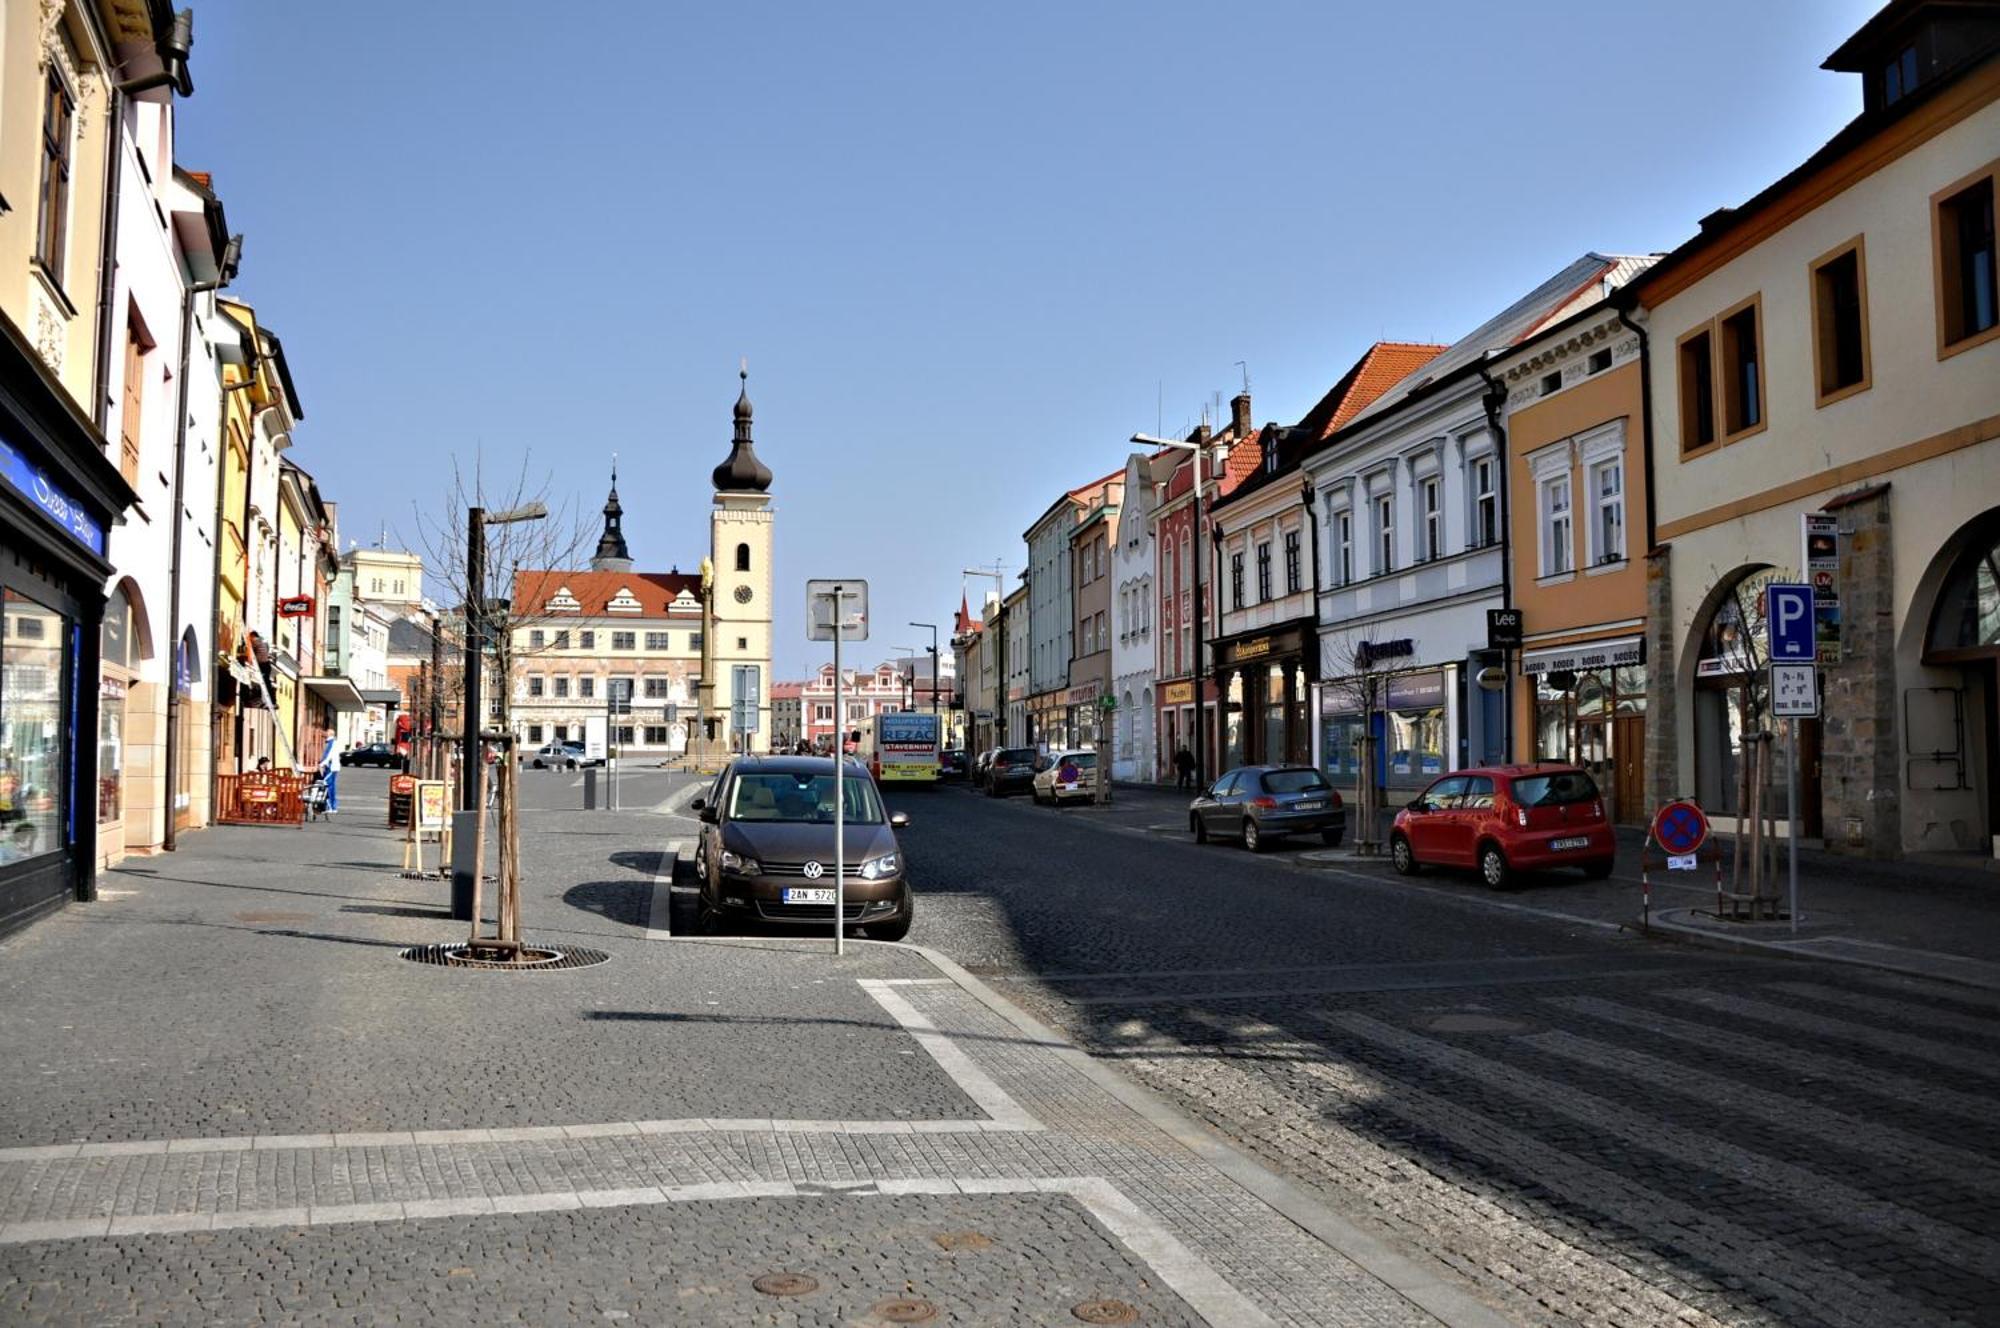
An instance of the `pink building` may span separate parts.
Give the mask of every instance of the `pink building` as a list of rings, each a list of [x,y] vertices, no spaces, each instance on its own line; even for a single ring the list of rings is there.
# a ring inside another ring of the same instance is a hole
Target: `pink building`
[[[801,733],[816,751],[832,752],[836,733],[868,730],[875,715],[912,709],[910,682],[896,664],[885,662],[868,671],[843,669],[841,702],[845,709],[844,723],[835,714],[834,670],[831,664],[823,665],[815,677],[802,683],[784,684],[798,689]]]

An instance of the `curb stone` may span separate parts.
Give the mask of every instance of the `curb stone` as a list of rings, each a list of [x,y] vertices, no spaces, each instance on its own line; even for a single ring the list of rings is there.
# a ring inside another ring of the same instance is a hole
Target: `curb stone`
[[[2000,966],[1968,958],[1881,944],[1882,958],[1819,951],[1809,948],[1811,941],[1783,941],[1732,935],[1673,919],[1674,909],[1655,913],[1649,927],[1636,920],[1618,924],[1620,929],[1653,942],[1664,939],[1719,951],[1777,957],[1815,963],[1836,963],[1986,990],[2000,990]],[[1832,936],[1817,939],[1852,942],[1857,938]],[[1978,972],[1977,968],[1993,970],[1991,978]]]

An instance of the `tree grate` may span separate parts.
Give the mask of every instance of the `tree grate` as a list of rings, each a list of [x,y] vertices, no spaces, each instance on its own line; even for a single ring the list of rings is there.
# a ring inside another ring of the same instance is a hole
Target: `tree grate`
[[[610,958],[609,953],[584,947],[568,947],[561,949],[524,947],[517,959],[481,957],[474,946],[463,943],[418,946],[399,951],[399,957],[412,962],[449,968],[517,973],[535,973],[585,968],[604,963]]]

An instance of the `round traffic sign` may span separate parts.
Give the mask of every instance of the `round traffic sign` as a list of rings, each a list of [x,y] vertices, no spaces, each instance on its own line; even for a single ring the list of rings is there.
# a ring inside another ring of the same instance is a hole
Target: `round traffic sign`
[[[1709,832],[1707,817],[1696,804],[1687,800],[1677,800],[1660,807],[1653,826],[1653,839],[1669,855],[1682,856],[1696,852],[1705,842]]]

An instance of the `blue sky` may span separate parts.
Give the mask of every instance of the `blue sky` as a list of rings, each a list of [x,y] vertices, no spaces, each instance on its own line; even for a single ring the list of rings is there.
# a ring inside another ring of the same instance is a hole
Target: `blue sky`
[[[806,577],[867,576],[877,625],[870,653],[929,640],[904,621],[950,622],[968,565],[1022,562],[1021,533],[1059,491],[1120,466],[1132,431],[1185,430],[1249,368],[1257,420],[1294,421],[1374,338],[1451,340],[1580,252],[1670,249],[1712,208],[1740,201],[1798,162],[1860,108],[1858,83],[1817,64],[1877,6],[1872,0],[1334,4],[596,4],[205,1],[197,7],[196,97],[180,108],[181,163],[210,171],[247,251],[237,288],[282,335],[307,416],[294,453],[340,505],[344,538],[415,541],[414,507],[442,508],[454,460],[553,477],[555,493],[598,507],[615,450],[631,548],[643,568],[693,567],[705,551],[710,469],[727,453],[738,357],[748,356],[760,454],[777,474],[777,671],[796,678],[824,656],[804,639]]]

